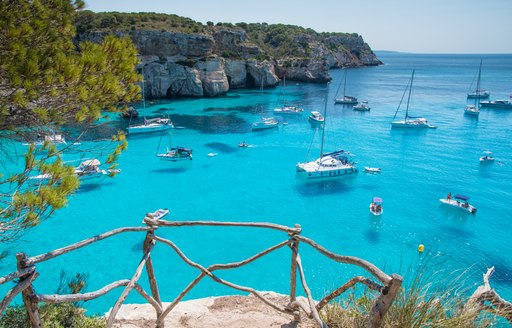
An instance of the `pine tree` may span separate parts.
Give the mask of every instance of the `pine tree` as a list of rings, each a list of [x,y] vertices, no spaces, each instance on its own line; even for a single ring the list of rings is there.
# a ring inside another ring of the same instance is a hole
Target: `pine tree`
[[[128,37],[120,38],[106,36],[100,45],[90,42],[74,43],[75,32],[74,19],[77,11],[83,8],[84,3],[80,0],[0,0],[0,79],[0,152],[2,165],[12,157],[12,141],[23,139],[43,129],[55,131],[65,125],[72,124],[84,129],[100,118],[103,111],[118,111],[118,105],[134,101],[140,97],[140,89],[136,84],[142,77],[134,70],[138,61],[136,48]],[[44,155],[39,155],[35,147],[31,145],[25,155],[25,169],[10,175],[0,175],[0,241],[13,240],[25,231],[51,216],[54,211],[66,205],[67,198],[79,187],[79,180],[73,173],[73,168],[62,162],[62,155],[50,141],[43,146]],[[121,132],[111,138],[117,146],[108,157],[107,163],[115,163],[117,157],[126,147],[126,140]],[[29,174],[35,171],[51,176],[49,183],[33,187],[27,184]]]

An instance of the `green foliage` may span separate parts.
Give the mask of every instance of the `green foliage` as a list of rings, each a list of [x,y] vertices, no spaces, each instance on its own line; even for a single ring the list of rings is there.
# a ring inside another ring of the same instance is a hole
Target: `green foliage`
[[[60,328],[102,328],[106,327],[106,323],[104,319],[100,317],[89,317],[85,315],[84,309],[76,307],[68,303],[62,303],[58,304],[48,304],[42,305],[39,309],[42,321],[43,321],[43,327]],[[24,306],[14,306],[8,308],[4,315],[0,319],[0,328],[30,328],[31,326],[28,319],[27,313]]]
[[[116,110],[115,104],[132,102],[140,98],[140,88],[136,83],[141,81],[141,77],[134,68],[138,62],[137,50],[129,38],[105,37],[101,45],[88,42],[74,44],[75,29],[74,22],[77,10],[83,7],[82,0],[0,0],[0,86],[2,93],[0,100],[0,141],[12,138],[30,140],[30,133],[37,131],[59,130],[63,125],[72,124],[85,130],[101,116],[102,111]],[[66,200],[78,187],[79,183],[71,167],[64,164],[60,159],[62,155],[51,142],[45,142],[41,153],[31,146],[25,156],[25,167],[21,172],[0,178],[1,191],[0,198],[0,224],[3,230],[0,241],[6,241],[20,234],[24,229],[34,226],[60,208],[66,205]],[[112,13],[98,18],[98,25],[111,26],[130,20],[122,15]],[[51,176],[48,185],[28,186],[28,176],[34,171]],[[117,146],[109,160],[112,164],[126,146],[126,140],[116,137]],[[2,158],[12,156],[2,147]],[[96,18],[92,13],[86,11],[83,17]]]
[[[205,30],[205,26],[199,22],[196,22],[189,18],[181,17],[176,15],[172,15],[155,13],[122,13],[116,12],[96,13],[86,10],[78,13],[76,20],[76,28],[78,33],[83,33],[93,31],[115,31],[146,30],[171,31],[175,32],[192,33],[203,33]]]

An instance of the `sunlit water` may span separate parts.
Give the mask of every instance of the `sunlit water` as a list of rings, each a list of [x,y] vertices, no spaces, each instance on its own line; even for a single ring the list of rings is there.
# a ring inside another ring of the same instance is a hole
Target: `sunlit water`
[[[347,94],[369,101],[371,112],[355,112],[350,106],[335,105],[333,100],[344,76],[344,70],[332,70],[333,81],[327,85],[288,82],[285,88],[234,91],[223,97],[155,102],[140,111],[147,116],[169,115],[178,128],[173,131],[171,144],[193,148],[194,161],[175,163],[161,161],[154,155],[169,146],[169,138],[159,134],[129,137],[129,149],[120,157],[119,166],[122,171],[116,178],[85,185],[70,199],[69,204],[10,248],[8,258],[1,263],[2,275],[15,270],[14,252],[24,251],[31,257],[122,226],[140,226],[145,213],[161,208],[170,208],[169,220],[265,221],[290,226],[301,224],[304,234],[335,253],[361,257],[392,273],[408,274],[430,257],[430,271],[459,272],[467,270],[463,278],[470,290],[481,283],[481,274],[490,266],[497,267],[490,284],[505,298],[512,299],[511,207],[512,191],[512,111],[483,108],[479,118],[463,115],[468,90],[483,57],[482,87],[491,91],[491,99],[507,99],[512,92],[512,55],[428,55],[377,53],[386,65],[348,70]],[[93,291],[113,281],[131,277],[141,257],[143,233],[127,233],[36,266],[41,274],[35,284],[38,293],[55,293],[60,271],[89,273],[87,291]],[[193,260],[204,265],[241,260],[287,238],[286,234],[242,228],[194,228],[159,229],[156,233],[172,240]],[[295,163],[316,158],[320,151],[320,131],[306,120],[311,110],[323,111],[328,98],[324,151],[343,149],[352,152],[360,172],[356,175],[332,180],[307,181],[295,173]],[[290,250],[283,249],[241,269],[217,273],[222,277],[240,285],[286,293],[289,287]],[[309,285],[317,299],[361,270],[326,259],[303,244],[300,249]],[[185,266],[168,246],[157,244],[153,254],[158,283],[163,300],[171,301],[199,272]],[[391,130],[391,123],[413,68],[416,72],[409,114],[425,117],[439,129],[416,131]],[[281,123],[277,129],[251,132],[251,123],[270,113],[284,99],[301,104],[306,110],[301,117],[276,116]],[[478,211],[475,216],[445,207],[438,201],[449,192],[468,195]],[[236,293],[205,278],[186,298],[193,298]],[[120,289],[85,304],[90,313],[102,313],[112,306],[120,293]],[[368,206],[374,195],[384,199],[384,214],[377,218],[369,213]],[[128,125],[126,121],[116,118],[101,130],[100,138]],[[496,162],[485,165],[478,163],[483,150],[493,150]],[[382,168],[382,174],[373,175],[362,172],[365,166]],[[133,291],[126,302],[145,302]],[[249,142],[250,148],[237,147],[240,141]],[[418,254],[418,244],[425,244],[425,253]],[[147,278],[142,275],[142,285],[147,288]]]

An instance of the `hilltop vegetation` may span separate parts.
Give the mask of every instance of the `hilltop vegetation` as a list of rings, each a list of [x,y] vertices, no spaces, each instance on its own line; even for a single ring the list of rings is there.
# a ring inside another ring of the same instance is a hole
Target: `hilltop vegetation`
[[[326,43],[328,38],[335,37],[360,38],[357,33],[319,33],[310,28],[292,25],[259,23],[217,23],[209,22],[205,25],[192,19],[171,14],[147,13],[121,13],[117,12],[99,13],[94,13],[90,11],[83,11],[78,13],[76,21],[76,28],[78,33],[105,31],[122,31],[126,32],[140,30],[176,32],[190,34],[202,34],[211,35],[220,29],[237,30],[244,30],[247,36],[246,44],[256,45],[268,55],[277,58],[289,57],[289,56],[301,58],[309,57],[312,51],[310,41],[315,40]]]

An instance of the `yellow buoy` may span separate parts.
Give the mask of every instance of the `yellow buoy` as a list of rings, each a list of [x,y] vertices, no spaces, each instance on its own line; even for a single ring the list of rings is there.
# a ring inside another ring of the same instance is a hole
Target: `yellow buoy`
[[[420,252],[420,253],[424,251],[424,245],[423,244],[419,244],[418,248],[418,252]]]

